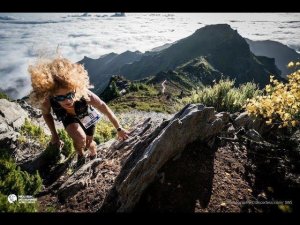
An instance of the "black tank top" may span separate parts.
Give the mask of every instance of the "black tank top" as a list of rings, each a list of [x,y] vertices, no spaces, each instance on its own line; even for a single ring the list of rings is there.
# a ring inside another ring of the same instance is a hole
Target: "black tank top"
[[[86,100],[82,97],[82,98],[74,103],[74,109],[77,117],[80,119],[87,115],[88,113],[88,107],[89,107]],[[54,113],[59,121],[63,121],[68,115],[70,116],[66,110],[56,101],[52,98],[50,98],[50,103]],[[71,116],[73,116],[72,114]]]

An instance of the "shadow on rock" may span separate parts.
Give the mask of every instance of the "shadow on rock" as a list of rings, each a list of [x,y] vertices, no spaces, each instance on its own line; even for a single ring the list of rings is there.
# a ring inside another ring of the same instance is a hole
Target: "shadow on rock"
[[[182,153],[181,155],[176,157],[165,165],[159,172],[154,182],[147,188],[133,211],[140,212],[152,211],[161,212],[194,212],[196,207],[206,208],[209,204],[212,192],[212,186],[214,174],[214,165],[215,149],[207,148],[202,142],[195,142],[188,145]]]

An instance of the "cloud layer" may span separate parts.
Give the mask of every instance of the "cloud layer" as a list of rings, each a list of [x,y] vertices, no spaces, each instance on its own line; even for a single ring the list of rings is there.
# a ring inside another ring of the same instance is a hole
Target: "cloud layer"
[[[101,55],[113,52],[120,53],[127,50],[144,52],[153,48],[172,42],[190,35],[198,29],[209,24],[228,23],[243,36],[253,40],[263,40],[270,39],[281,42],[299,50],[300,42],[298,38],[300,34],[300,13],[260,13],[256,14],[228,13],[126,13],[126,17],[111,17],[112,14],[94,14],[76,13],[72,14],[60,13],[45,13],[41,14],[19,13],[0,13],[0,89],[5,90],[14,98],[20,98],[29,93],[30,87],[30,82],[27,70],[29,64],[33,63],[37,56],[46,52],[55,52],[58,44],[63,55],[75,62],[80,60],[85,56],[98,59]]]

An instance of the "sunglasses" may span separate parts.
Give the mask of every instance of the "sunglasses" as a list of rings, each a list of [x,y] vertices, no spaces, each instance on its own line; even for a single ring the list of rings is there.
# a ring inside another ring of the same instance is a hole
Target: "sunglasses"
[[[70,100],[74,98],[75,96],[75,92],[70,92],[65,95],[61,95],[55,96],[53,98],[54,100],[59,102],[60,101],[65,101],[63,100],[68,99]]]

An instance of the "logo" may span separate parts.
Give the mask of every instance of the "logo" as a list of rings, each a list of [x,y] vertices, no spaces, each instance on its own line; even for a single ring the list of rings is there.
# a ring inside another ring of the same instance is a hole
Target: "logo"
[[[12,203],[16,201],[17,200],[17,196],[14,194],[10,194],[8,197],[9,204],[10,203]]]

